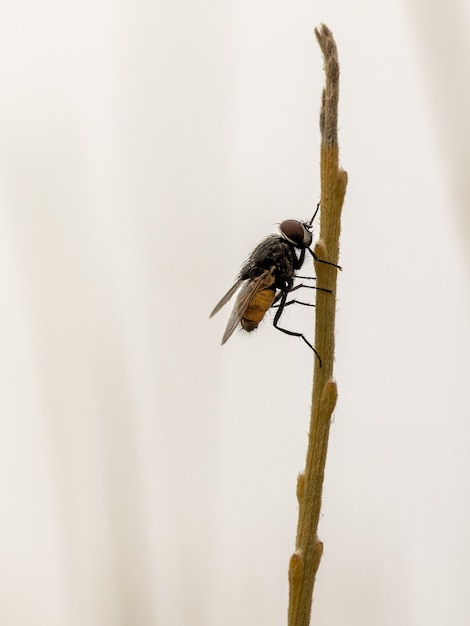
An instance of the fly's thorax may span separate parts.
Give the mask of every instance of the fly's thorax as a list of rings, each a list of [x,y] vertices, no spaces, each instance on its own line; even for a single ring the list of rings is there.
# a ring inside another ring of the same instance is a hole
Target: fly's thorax
[[[263,240],[253,251],[245,265],[244,265],[240,274],[240,278],[245,279],[249,278],[252,279],[258,276],[267,269],[274,268],[273,273],[276,285],[279,288],[293,278],[296,256],[293,245],[280,236],[276,235],[271,235]]]

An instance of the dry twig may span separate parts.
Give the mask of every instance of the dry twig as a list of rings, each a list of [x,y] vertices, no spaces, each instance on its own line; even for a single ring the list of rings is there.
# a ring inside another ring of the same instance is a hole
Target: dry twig
[[[289,601],[288,626],[309,626],[315,576],[321,559],[323,544],[316,536],[321,506],[322,491],[331,417],[336,404],[337,392],[336,382],[332,379],[334,356],[337,269],[326,264],[315,262],[317,284],[330,290],[332,294],[317,290],[316,295],[315,346],[322,359],[322,366],[315,358],[310,428],[305,470],[298,478],[297,494],[299,506],[296,547],[289,564]],[[323,54],[326,81],[322,96],[322,104],[320,116],[321,144],[321,204],[320,237],[314,250],[318,258],[337,263],[339,255],[340,216],[347,183],[347,173],[339,168],[339,152],[337,130],[339,87],[339,64],[336,46],[331,31],[323,24],[315,33]]]

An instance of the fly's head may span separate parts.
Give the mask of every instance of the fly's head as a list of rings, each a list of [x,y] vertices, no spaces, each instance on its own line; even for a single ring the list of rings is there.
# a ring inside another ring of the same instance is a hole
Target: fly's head
[[[304,249],[309,248],[312,242],[312,229],[313,227],[311,222],[305,222],[294,220],[285,220],[280,225],[280,232],[282,237],[297,248]]]

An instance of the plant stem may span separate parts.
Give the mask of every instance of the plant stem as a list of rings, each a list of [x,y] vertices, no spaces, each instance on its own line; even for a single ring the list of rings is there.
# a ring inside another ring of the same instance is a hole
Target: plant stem
[[[323,546],[317,535],[317,530],[321,507],[322,492],[331,418],[337,399],[336,382],[332,379],[334,356],[337,268],[315,261],[315,269],[318,286],[331,290],[331,294],[317,289],[316,297],[315,347],[322,359],[321,366],[318,359],[314,359],[314,371],[310,428],[305,470],[298,478],[297,493],[299,513],[295,551],[289,562],[289,599],[288,626],[309,626],[315,577],[321,558]],[[317,257],[334,263],[338,262],[341,211],[347,183],[347,173],[339,169],[338,160],[339,152],[337,130],[339,87],[339,65],[336,45],[331,32],[324,24],[315,33],[323,54],[326,79],[320,115],[321,145],[320,156],[321,184],[321,204],[320,237],[314,250]]]

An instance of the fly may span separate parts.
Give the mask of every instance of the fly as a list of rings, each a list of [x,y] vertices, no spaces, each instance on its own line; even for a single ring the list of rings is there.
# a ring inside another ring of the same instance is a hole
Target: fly
[[[317,258],[311,247],[313,223],[319,208],[319,204],[310,222],[291,220],[283,221],[280,225],[280,235],[270,235],[257,245],[242,268],[235,283],[215,307],[210,316],[215,315],[233,296],[239,290],[234,306],[222,339],[222,345],[229,339],[239,324],[243,330],[250,332],[256,329],[268,310],[272,307],[277,308],[273,321],[274,327],[280,331],[291,336],[299,337],[313,350],[321,364],[321,360],[316,350],[303,334],[283,328],[278,324],[286,305],[297,303],[304,304],[295,300],[287,301],[288,294],[302,287],[315,288],[302,284],[294,286],[295,272],[302,267],[307,249],[315,260],[341,269],[338,265]]]

